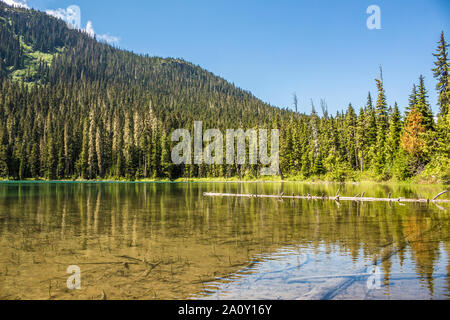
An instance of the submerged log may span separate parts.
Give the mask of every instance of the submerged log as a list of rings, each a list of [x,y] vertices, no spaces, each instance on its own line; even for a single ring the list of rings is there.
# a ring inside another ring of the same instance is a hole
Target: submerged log
[[[296,196],[274,195],[265,195],[245,194],[217,193],[207,192],[202,195],[209,197],[231,197],[254,198],[263,198],[286,199],[293,199],[316,200],[346,201],[371,202],[391,202],[395,201],[399,202],[420,203],[428,203],[431,201],[428,199],[416,199],[394,198],[387,198],[359,197],[344,197],[338,195],[334,197],[322,196],[312,196],[308,194],[307,196]],[[436,200],[440,196],[446,192],[442,192],[435,197],[431,202],[440,203],[450,203],[450,200]]]

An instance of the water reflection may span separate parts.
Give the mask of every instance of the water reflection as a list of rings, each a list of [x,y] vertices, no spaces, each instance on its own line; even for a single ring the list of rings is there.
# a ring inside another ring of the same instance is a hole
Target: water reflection
[[[449,230],[449,205],[442,210],[432,204],[364,203],[317,201],[240,198],[204,198],[203,191],[273,194],[335,194],[340,187],[340,195],[352,196],[365,192],[367,196],[385,197],[390,193],[395,197],[432,197],[442,190],[437,186],[335,185],[285,183],[280,184],[0,184],[0,299],[151,299],[216,298],[349,299],[423,298],[448,299],[450,291]],[[360,273],[373,265],[381,266],[382,274],[381,290],[367,291],[365,277],[336,277],[336,275]],[[68,265],[79,265],[82,273],[82,290],[70,291],[66,287]]]

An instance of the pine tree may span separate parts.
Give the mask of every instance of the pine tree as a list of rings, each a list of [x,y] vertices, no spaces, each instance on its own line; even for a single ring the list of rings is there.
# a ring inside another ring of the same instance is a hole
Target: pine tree
[[[3,178],[7,178],[9,177],[8,156],[8,152],[7,135],[5,131],[5,129],[0,123],[0,177]]]
[[[96,136],[95,140],[96,146],[95,150],[96,152],[97,158],[98,172],[99,176],[103,176],[103,140],[102,133],[99,126],[98,125],[96,132]]]
[[[373,104],[373,102],[372,97],[370,91],[368,94],[367,101],[365,108],[366,111],[370,111],[374,109]]]
[[[63,139],[64,149],[64,158],[65,162],[64,167],[65,176],[67,176],[71,175],[72,168],[73,146],[73,142],[69,127],[69,123],[66,122],[64,125],[64,135]]]
[[[95,143],[96,132],[95,117],[93,112],[91,112],[90,119],[88,138],[88,176],[90,180],[96,176],[96,169],[97,165],[96,162],[96,141]]]
[[[25,139],[22,143],[21,147],[19,149],[17,157],[19,160],[19,171],[18,175],[20,180],[25,180],[23,179],[27,178],[27,162],[26,158],[27,158],[25,147],[26,149]]]
[[[32,147],[29,162],[30,172],[31,178],[36,178],[40,177],[40,161],[39,148],[39,144],[35,142],[32,145]]]
[[[311,100],[312,109],[311,116],[311,120],[312,136],[314,144],[313,153],[313,158],[314,160],[318,157],[320,152],[319,135],[319,129],[318,124],[319,126],[319,121],[318,117],[313,101]]]
[[[356,115],[353,106],[349,104],[346,115],[344,127],[345,127],[346,146],[347,156],[347,160],[352,168],[356,168],[358,163],[357,162],[356,141]]]
[[[442,168],[446,168],[447,172],[446,180],[450,179],[450,113],[447,109],[447,114],[442,116],[442,114],[438,117],[437,126],[437,137],[436,156],[433,160],[437,161],[437,166],[441,166]],[[450,101],[450,74],[449,76],[449,81],[447,82],[448,90],[447,88],[448,101]]]
[[[162,176],[167,177],[170,179],[174,178],[173,172],[174,168],[173,164],[171,160],[171,154],[170,141],[166,134],[164,132],[161,137],[161,164]]]
[[[321,154],[317,154],[319,155],[314,159],[314,162],[312,170],[313,174],[317,175],[321,175],[321,174],[325,173],[325,171],[323,163],[322,155]]]
[[[370,92],[369,93],[367,103],[364,109],[365,116],[364,117],[366,120],[364,124],[364,129],[366,133],[365,146],[366,153],[365,166],[366,168],[371,167],[374,158],[376,154],[377,140],[377,119],[375,109],[373,106],[372,98]]]
[[[448,54],[447,47],[449,46],[446,42],[443,30],[438,44],[437,53],[432,54],[438,59],[434,63],[436,67],[433,69],[434,75],[438,82],[436,85],[436,89],[439,95],[438,99],[438,103],[440,107],[439,115],[443,117],[448,113],[449,107],[450,102],[448,98],[449,92],[449,81],[448,83],[449,75],[449,67]]]
[[[56,172],[57,162],[56,155],[57,155],[55,143],[53,136],[50,136],[47,141],[46,160],[46,178],[50,180],[54,180],[56,177]]]
[[[380,79],[375,80],[377,84],[378,92],[377,100],[375,108],[376,112],[377,122],[377,126],[378,136],[384,140],[384,136],[386,132],[388,121],[388,114],[386,98],[383,79],[382,69],[380,67]]]
[[[426,130],[433,130],[434,126],[433,114],[431,108],[430,104],[428,102],[428,98],[427,91],[424,84],[424,77],[421,75],[419,78],[419,85],[417,93],[417,100],[415,108],[416,108],[418,112],[420,112],[423,118],[423,126],[424,124]]]
[[[292,152],[294,150],[293,143],[294,145],[293,136],[293,120],[291,119],[290,123],[285,130],[282,130],[282,133],[280,149],[280,169],[284,174],[288,174],[296,168],[293,167],[294,161],[292,158],[293,155]]]
[[[388,163],[392,164],[396,156],[399,147],[400,137],[402,130],[402,125],[400,111],[396,102],[393,111],[390,117],[389,127],[386,144],[387,156]]]
[[[56,172],[56,177],[57,179],[61,179],[65,177],[65,159],[62,148],[58,148],[58,158]]]
[[[448,163],[450,160],[450,112],[448,112],[445,117],[443,116],[439,117],[437,127],[437,138],[438,144],[436,148],[436,153],[438,157],[447,159],[442,161],[442,166],[446,162]]]
[[[406,108],[405,116],[407,117],[409,113],[412,109],[416,107],[417,102],[418,98],[417,95],[417,91],[416,84],[413,84],[413,88],[411,93],[409,97],[408,105]]]
[[[356,151],[360,170],[363,171],[365,166],[367,147],[368,142],[367,141],[368,133],[366,129],[368,120],[367,118],[368,116],[364,108],[361,108],[359,114],[357,118],[355,134],[356,144]]]
[[[152,137],[151,146],[151,163],[152,177],[155,178],[161,177],[161,147],[162,145],[159,130],[157,130],[153,133]]]
[[[87,178],[88,164],[89,142],[89,127],[88,120],[86,117],[83,124],[82,139],[81,152],[78,159],[76,163],[77,174],[78,176],[83,178]]]
[[[123,171],[123,139],[121,123],[120,118],[118,112],[115,112],[113,123],[113,129],[112,148],[111,161],[113,165],[113,170],[112,174],[118,178],[122,177]]]
[[[375,109],[376,111],[377,133],[377,141],[376,145],[375,154],[374,164],[376,172],[379,174],[383,172],[386,158],[385,153],[385,148],[386,134],[388,123],[388,115],[386,98],[385,93],[383,79],[382,70],[380,67],[380,79],[376,79],[377,86],[378,90],[378,95]]]
[[[302,156],[301,154],[302,146],[305,142],[304,143],[304,138],[302,134],[303,125],[303,121],[299,119],[295,119],[293,124],[292,141],[291,170],[293,175],[296,176],[300,175],[302,165],[301,160]]]
[[[135,177],[134,158],[134,135],[133,131],[132,120],[128,112],[126,112],[125,115],[123,134],[124,145],[125,169],[126,175],[128,179]]]

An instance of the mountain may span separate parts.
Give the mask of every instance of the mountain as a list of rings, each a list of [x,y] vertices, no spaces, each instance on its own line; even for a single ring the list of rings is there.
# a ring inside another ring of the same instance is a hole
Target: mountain
[[[85,33],[71,29],[62,21],[38,11],[10,7],[0,1],[0,80],[2,84],[2,97],[19,94],[20,104],[3,105],[3,111],[0,115],[2,138],[8,148],[0,175],[4,177],[44,177],[51,178],[112,176],[121,177],[174,177],[182,174],[179,169],[177,173],[163,167],[162,153],[161,144],[167,145],[168,136],[174,128],[191,128],[195,120],[204,121],[205,126],[228,128],[261,126],[277,117],[289,113],[263,103],[250,93],[199,67],[180,59],[162,58],[137,55],[97,41]],[[62,155],[54,154],[59,149]]]

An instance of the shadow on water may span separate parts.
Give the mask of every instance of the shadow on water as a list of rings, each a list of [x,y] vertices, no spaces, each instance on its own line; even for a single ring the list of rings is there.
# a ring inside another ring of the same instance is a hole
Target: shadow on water
[[[449,231],[449,206],[440,209],[432,204],[365,203],[351,202],[338,204],[328,201],[231,198],[204,198],[202,192],[210,192],[312,195],[335,195],[339,188],[342,196],[352,196],[365,192],[366,196],[383,197],[390,193],[393,197],[430,198],[442,190],[437,186],[358,184],[337,185],[333,184],[269,183],[236,184],[218,183],[175,184],[137,183],[118,184],[114,183],[52,184],[8,183],[0,186],[0,299],[223,299],[387,299],[391,298],[448,299],[450,294]],[[75,264],[81,268],[81,290],[67,290],[67,267]],[[367,290],[365,271],[374,266],[379,266],[381,271],[381,287],[375,290]]]

